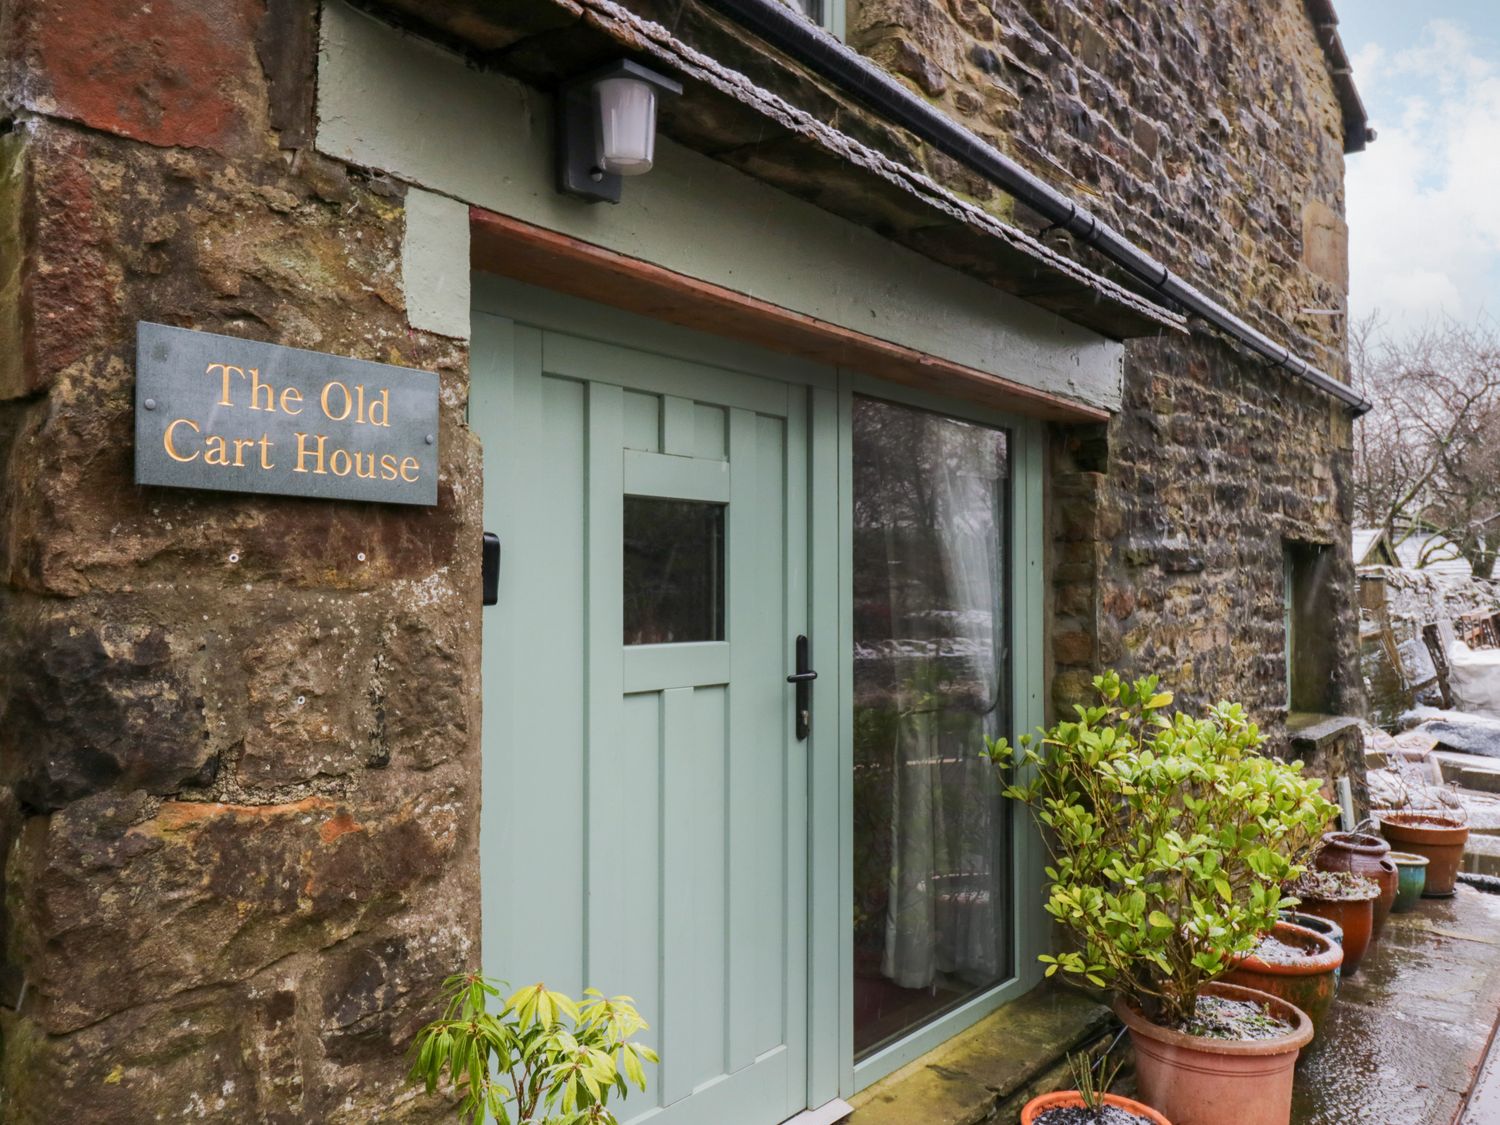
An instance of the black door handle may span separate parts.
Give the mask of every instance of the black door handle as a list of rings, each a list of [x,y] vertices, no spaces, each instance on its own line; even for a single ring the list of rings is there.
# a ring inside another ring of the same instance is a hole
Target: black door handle
[[[817,672],[810,668],[809,638],[804,635],[798,635],[795,644],[795,672],[787,677],[788,683],[795,685],[796,729],[797,740],[806,740],[810,731],[810,685],[817,677]]]
[[[498,603],[498,584],[501,556],[501,543],[499,537],[494,533],[484,531],[482,539],[482,605],[491,606]]]

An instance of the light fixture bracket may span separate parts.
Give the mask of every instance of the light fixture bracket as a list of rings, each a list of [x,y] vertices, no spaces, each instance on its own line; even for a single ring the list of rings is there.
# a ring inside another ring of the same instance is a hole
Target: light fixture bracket
[[[558,191],[586,201],[619,203],[623,176],[603,171],[596,141],[593,87],[606,78],[630,78],[649,83],[661,93],[682,94],[682,83],[627,59],[621,59],[568,80],[559,88],[556,100],[556,126]]]

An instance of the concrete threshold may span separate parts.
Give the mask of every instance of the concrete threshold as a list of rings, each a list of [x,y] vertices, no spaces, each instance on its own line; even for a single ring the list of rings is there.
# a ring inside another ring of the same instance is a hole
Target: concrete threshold
[[[1108,1010],[1083,995],[1062,987],[1044,985],[1006,1006],[933,1051],[851,1098],[855,1110],[846,1125],[978,1125],[982,1122],[1015,1122],[1023,1100],[1066,1084],[1066,1072],[1062,1065],[1067,1053],[1091,1044],[1115,1026]]]
[[[1470,791],[1495,795],[1500,795],[1500,759],[1492,757],[1436,749],[1432,756],[1439,764],[1444,780]]]

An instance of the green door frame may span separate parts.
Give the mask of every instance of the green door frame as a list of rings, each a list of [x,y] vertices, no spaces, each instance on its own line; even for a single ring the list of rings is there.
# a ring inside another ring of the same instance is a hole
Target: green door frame
[[[853,839],[851,411],[854,394],[868,395],[1010,430],[1013,447],[1012,664],[1017,734],[1044,722],[1043,425],[1037,422],[764,350],[498,277],[475,274],[472,287],[476,329],[472,360],[471,413],[506,417],[511,406],[484,372],[510,368],[508,323],[520,323],[765,376],[808,389],[807,593],[812,662],[821,674],[815,688],[808,765],[808,1105],[813,1108],[852,1094],[926,1052],[1041,981],[1036,955],[1045,949],[1049,929],[1041,905],[1042,844],[1028,816],[1013,817],[1013,876],[1018,906],[1014,914],[1017,975],[866,1060],[853,1062]],[[486,639],[482,675],[486,699],[506,698],[509,691],[508,649]],[[483,452],[486,481],[519,480],[509,442],[487,444]],[[484,763],[484,806],[502,807],[505,796],[503,763]],[[510,850],[499,826],[482,827],[481,873]],[[487,523],[505,519],[511,500],[487,487],[484,505]],[[502,905],[486,897],[481,914],[493,919]]]

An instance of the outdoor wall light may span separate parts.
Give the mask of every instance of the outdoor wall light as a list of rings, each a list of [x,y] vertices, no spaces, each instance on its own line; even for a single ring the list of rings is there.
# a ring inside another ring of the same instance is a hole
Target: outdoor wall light
[[[593,202],[619,202],[623,177],[644,174],[652,168],[656,130],[657,93],[682,94],[682,84],[628,60],[620,60],[567,82],[559,91],[557,124],[559,191]]]

